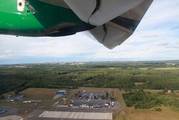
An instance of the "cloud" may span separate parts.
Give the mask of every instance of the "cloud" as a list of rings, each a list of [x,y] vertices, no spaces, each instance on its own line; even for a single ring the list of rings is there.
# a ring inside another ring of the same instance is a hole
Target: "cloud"
[[[159,35],[153,34],[144,34],[141,36],[146,37],[157,37]]]
[[[0,55],[0,59],[8,59],[10,58],[6,55]]]
[[[13,51],[9,50],[5,50],[7,51],[4,51],[4,53],[11,53]]]
[[[171,2],[170,0],[154,0],[152,4],[146,14],[144,18],[141,23],[141,27],[143,27],[145,29],[150,29],[154,26],[159,26],[163,28],[168,27],[170,27],[170,23],[171,25],[174,21],[176,24],[179,20],[179,12],[176,11],[179,11],[179,1],[175,0]]]
[[[169,44],[169,42],[165,41],[161,41],[163,42],[156,42],[156,45],[163,46],[168,46]]]
[[[59,42],[55,41],[53,41],[53,40],[49,42],[52,44],[57,44]]]
[[[135,40],[131,40],[127,42],[129,43],[133,44],[131,43],[136,43],[136,41]]]
[[[42,39],[43,38],[33,38],[19,37],[17,38],[15,37],[6,41],[2,41],[4,45],[0,45],[1,49],[2,49],[0,52],[1,54],[5,53],[4,55],[14,59],[15,58],[32,57],[45,57],[58,58],[62,58],[66,57],[73,56],[76,54],[81,55],[87,54],[91,52],[93,52],[100,46],[102,47],[102,45],[101,45],[95,41],[94,41],[80,33],[73,36],[62,37]],[[14,54],[9,54],[13,52],[11,51],[16,51],[12,53]],[[11,50],[7,50],[8,48],[10,49],[11,47]],[[3,50],[4,48],[4,52],[1,52]]]
[[[167,48],[178,49],[179,49],[179,45],[170,45],[172,46],[168,46]]]

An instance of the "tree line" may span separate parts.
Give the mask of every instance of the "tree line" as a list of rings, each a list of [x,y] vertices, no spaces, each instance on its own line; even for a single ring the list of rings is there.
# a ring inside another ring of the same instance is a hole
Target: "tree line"
[[[127,107],[132,107],[133,105],[135,109],[148,109],[150,108],[164,105],[165,106],[172,106],[177,109],[179,108],[179,104],[178,95],[173,92],[172,94],[168,95],[166,95],[166,90],[165,88],[163,92],[155,93],[145,92],[142,90],[136,91],[138,90],[134,91],[131,91],[127,93],[123,94],[123,97],[125,101]],[[158,111],[158,110],[159,109],[155,110]]]

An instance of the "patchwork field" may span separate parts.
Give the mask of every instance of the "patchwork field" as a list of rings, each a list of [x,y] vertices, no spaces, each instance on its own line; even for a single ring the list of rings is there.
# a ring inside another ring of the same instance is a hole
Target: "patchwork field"
[[[22,94],[25,95],[26,98],[41,99],[52,99],[56,93],[57,92],[60,90],[63,90],[61,89],[54,89],[40,88],[29,88],[27,89],[22,91],[18,94]]]

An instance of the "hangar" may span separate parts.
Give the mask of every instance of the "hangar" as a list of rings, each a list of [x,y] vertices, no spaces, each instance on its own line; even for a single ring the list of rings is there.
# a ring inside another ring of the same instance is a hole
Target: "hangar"
[[[57,92],[57,95],[62,95],[67,94],[67,90],[61,90]]]

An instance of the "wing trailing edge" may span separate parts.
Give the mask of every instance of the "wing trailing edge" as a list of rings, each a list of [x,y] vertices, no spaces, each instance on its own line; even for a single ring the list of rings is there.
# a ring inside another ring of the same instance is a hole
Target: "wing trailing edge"
[[[139,24],[144,15],[153,1],[154,0],[144,0],[142,3],[126,12],[115,18],[106,23],[101,26],[99,26],[89,31],[96,39],[106,47],[110,49],[112,49],[118,45],[122,44],[125,40],[131,36]],[[104,27],[105,25],[105,29]]]
[[[88,31],[101,43],[105,46],[110,49],[112,49],[118,45],[122,44],[127,38],[131,36],[137,27],[146,12],[153,1],[154,0],[72,0],[64,0],[64,1],[74,12],[79,18],[85,22],[95,26],[97,27]]]

